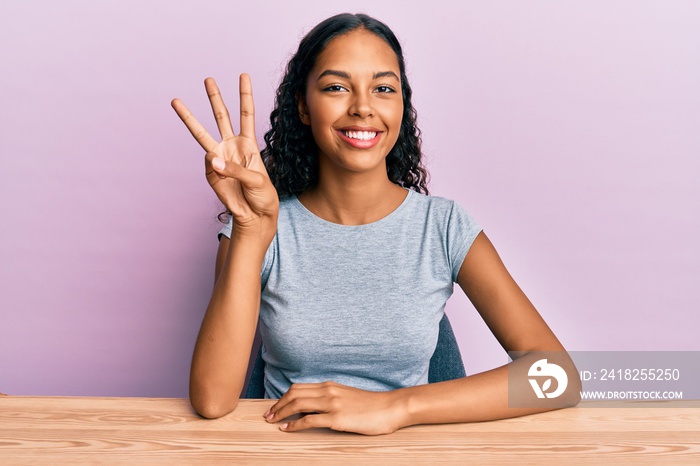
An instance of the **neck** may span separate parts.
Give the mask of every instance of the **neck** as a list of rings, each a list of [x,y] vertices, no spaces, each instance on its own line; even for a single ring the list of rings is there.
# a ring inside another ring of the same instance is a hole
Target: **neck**
[[[318,185],[306,191],[298,196],[300,202],[313,213],[324,220],[344,225],[359,225],[371,223],[385,217],[395,210],[403,201],[407,194],[406,190],[390,181],[387,176],[385,167],[382,172],[368,173],[344,173],[342,177],[320,172]]]

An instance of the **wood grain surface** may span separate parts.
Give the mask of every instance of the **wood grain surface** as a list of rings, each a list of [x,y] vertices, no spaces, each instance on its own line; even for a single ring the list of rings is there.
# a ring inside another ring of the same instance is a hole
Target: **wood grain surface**
[[[609,464],[700,464],[700,401],[653,403],[628,403],[621,407],[612,407],[600,402],[563,410],[506,420],[479,423],[407,427],[389,435],[370,437],[321,429],[287,434],[263,420],[262,415],[274,400],[242,400],[234,412],[219,420],[205,420],[195,414],[186,399],[51,397],[25,397],[3,396],[0,400],[0,465],[29,464],[310,464],[522,464],[555,465],[604,463]]]

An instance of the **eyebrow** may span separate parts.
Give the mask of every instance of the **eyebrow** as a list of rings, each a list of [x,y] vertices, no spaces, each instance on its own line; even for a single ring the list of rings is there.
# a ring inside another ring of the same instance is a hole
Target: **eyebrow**
[[[400,80],[398,76],[392,71],[384,71],[382,72],[378,72],[373,75],[373,79],[375,79],[383,77],[392,77],[396,79],[396,80],[400,82]]]
[[[344,71],[328,69],[324,71],[319,75],[318,80],[319,80],[325,76],[335,76],[346,79],[351,79],[350,74]],[[384,71],[380,72],[375,72],[373,75],[373,79],[376,79],[384,77],[392,77],[400,82],[399,77],[392,71]]]
[[[337,70],[333,70],[329,69],[324,71],[319,75],[318,80],[319,80],[325,76],[336,76],[341,78],[350,79],[350,74],[346,72]]]

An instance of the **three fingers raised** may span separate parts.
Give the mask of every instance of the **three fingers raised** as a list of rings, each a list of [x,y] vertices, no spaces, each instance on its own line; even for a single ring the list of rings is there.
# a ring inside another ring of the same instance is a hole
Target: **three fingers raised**
[[[244,73],[239,77],[240,103],[240,124],[241,128],[240,135],[255,140],[254,103],[252,91],[252,83],[249,75]],[[232,126],[229,113],[217,84],[213,78],[207,77],[204,83],[220,134],[223,140],[230,139],[235,136]],[[176,98],[172,100],[171,105],[193,136],[205,151],[210,152],[219,144],[206,130],[181,100]]]

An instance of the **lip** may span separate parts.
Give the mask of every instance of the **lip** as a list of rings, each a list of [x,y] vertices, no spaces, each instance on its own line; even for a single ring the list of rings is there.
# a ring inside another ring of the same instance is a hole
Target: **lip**
[[[358,149],[369,149],[377,145],[383,133],[384,132],[374,127],[366,126],[348,126],[336,129],[336,132],[342,140],[352,147]],[[361,140],[347,137],[342,131],[360,131],[377,132],[376,136],[374,138],[367,140]]]
[[[364,126],[352,125],[354,126],[349,126],[337,128],[337,130],[344,131],[366,131],[379,132],[383,132],[377,128],[370,126]]]

